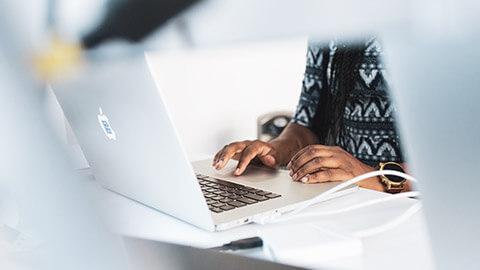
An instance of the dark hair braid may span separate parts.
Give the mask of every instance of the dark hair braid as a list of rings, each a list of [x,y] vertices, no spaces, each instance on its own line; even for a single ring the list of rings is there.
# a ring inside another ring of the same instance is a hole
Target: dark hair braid
[[[358,65],[360,64],[364,54],[365,48],[364,46],[344,45],[338,45],[332,60],[330,74],[330,84],[328,87],[327,96],[328,96],[325,108],[325,121],[326,125],[325,144],[330,145],[335,145],[341,127],[347,99],[355,87],[355,83],[359,75],[358,72]]]

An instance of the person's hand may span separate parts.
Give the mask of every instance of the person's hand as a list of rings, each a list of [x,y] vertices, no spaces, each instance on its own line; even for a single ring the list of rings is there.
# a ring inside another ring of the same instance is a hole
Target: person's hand
[[[272,144],[258,140],[251,141],[249,140],[239,142],[235,142],[225,146],[216,154],[213,160],[213,166],[218,170],[222,169],[227,164],[230,159],[235,159],[239,161],[236,169],[234,173],[237,176],[242,174],[245,170],[247,166],[254,158],[258,158],[264,165],[271,167],[277,167],[279,163],[278,152],[274,148]]]
[[[362,174],[375,170],[374,168],[366,165],[341,148],[336,146],[311,145],[304,148],[295,154],[290,161],[287,166],[294,181],[300,181],[304,183],[315,183],[331,181],[345,181]]]

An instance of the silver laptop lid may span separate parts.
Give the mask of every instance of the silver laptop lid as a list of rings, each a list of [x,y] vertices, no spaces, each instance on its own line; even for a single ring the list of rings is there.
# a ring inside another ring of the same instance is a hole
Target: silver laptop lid
[[[394,95],[398,103],[401,128],[409,154],[409,167],[419,181],[419,186],[433,248],[436,264],[439,269],[479,269],[478,254],[480,247],[480,235],[477,230],[480,226],[479,201],[480,180],[478,175],[480,146],[479,136],[480,132],[479,107],[478,101],[480,100],[478,65],[480,58],[478,47],[480,36],[478,32],[452,33],[444,32],[442,27],[440,34],[423,33],[419,35],[410,35],[403,39],[389,39],[386,46],[394,84]]]
[[[74,132],[96,178],[103,186],[123,195],[207,230],[214,231],[214,224],[195,176],[174,128],[159,92],[156,87],[143,54],[126,59],[108,60],[89,60],[84,67],[65,81],[52,82],[52,88]]]

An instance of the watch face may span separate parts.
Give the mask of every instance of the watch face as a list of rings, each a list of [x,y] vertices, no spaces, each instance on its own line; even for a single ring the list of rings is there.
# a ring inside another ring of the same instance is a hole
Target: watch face
[[[383,170],[392,170],[402,172],[404,173],[405,172],[402,167],[396,164],[390,163],[388,163],[384,165]],[[403,181],[405,179],[402,177],[391,175],[386,175],[390,181],[397,183],[399,183]]]

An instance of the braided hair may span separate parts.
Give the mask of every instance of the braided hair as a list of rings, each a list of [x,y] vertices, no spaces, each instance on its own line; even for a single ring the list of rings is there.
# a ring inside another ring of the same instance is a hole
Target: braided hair
[[[322,143],[329,145],[335,145],[338,136],[343,122],[343,116],[347,100],[350,94],[354,89],[357,80],[359,75],[359,66],[364,57],[365,46],[346,44],[339,44],[337,47],[332,59],[330,71],[330,83],[327,85],[328,91],[324,91],[326,100],[324,108],[324,122],[323,134],[324,141]]]

